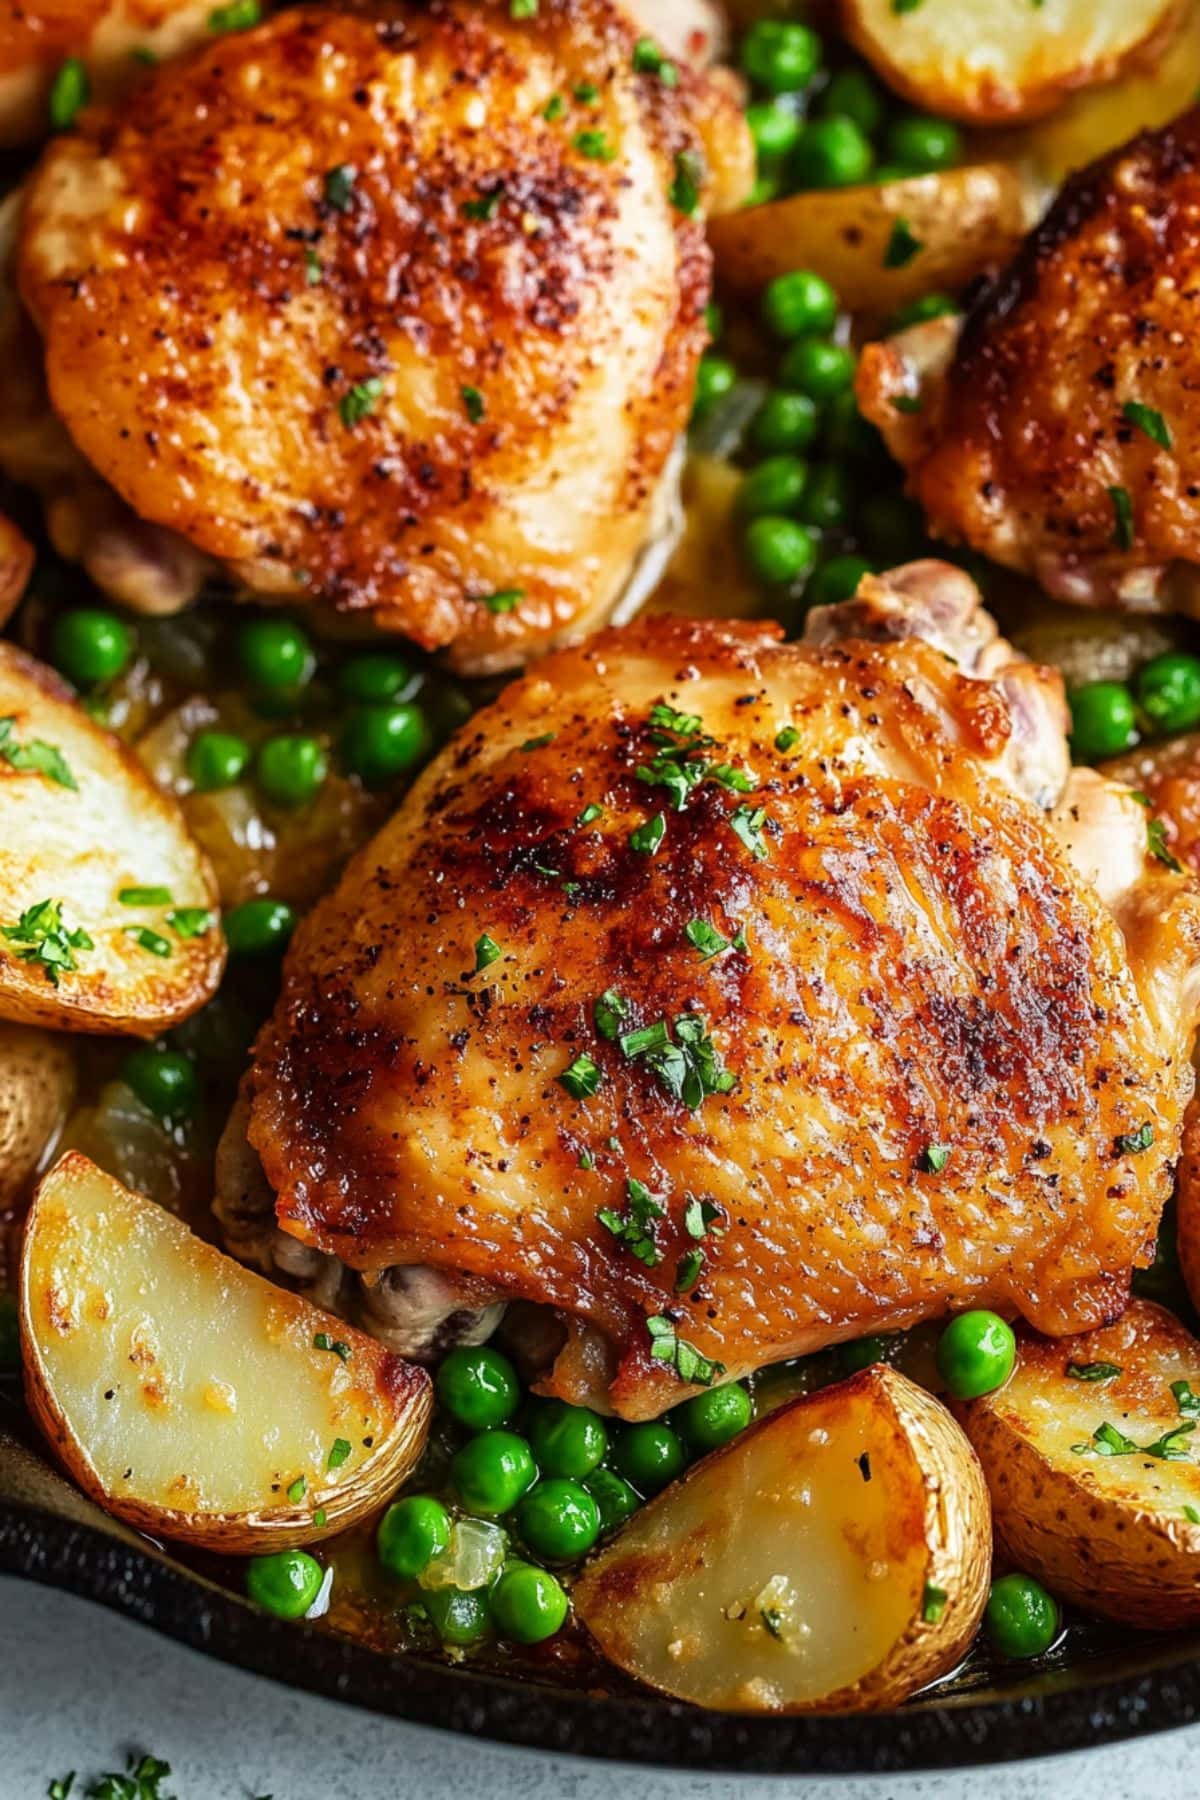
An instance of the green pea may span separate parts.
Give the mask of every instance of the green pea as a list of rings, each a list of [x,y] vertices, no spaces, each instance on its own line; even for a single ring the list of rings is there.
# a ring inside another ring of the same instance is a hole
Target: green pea
[[[114,679],[125,669],[133,654],[134,638],[130,628],[113,613],[101,609],[81,608],[66,612],[56,619],[52,634],[52,657],[55,664],[76,687],[87,687]]]
[[[475,1436],[455,1454],[452,1464],[452,1475],[459,1494],[467,1510],[482,1516],[495,1516],[509,1512],[536,1479],[536,1468],[528,1442],[510,1431],[495,1429]]]
[[[19,1310],[15,1296],[8,1292],[0,1292],[0,1373],[8,1373],[16,1370],[20,1364],[19,1327]]]
[[[570,1561],[582,1557],[594,1546],[600,1531],[600,1514],[596,1501],[582,1485],[569,1479],[553,1478],[538,1482],[520,1501],[516,1515],[518,1529],[529,1550],[537,1556],[553,1561]]]
[[[376,1543],[380,1563],[392,1574],[400,1578],[413,1579],[421,1575],[432,1559],[446,1550],[450,1541],[451,1521],[446,1508],[432,1496],[413,1495],[403,1498],[388,1507],[377,1526]]]
[[[424,1593],[423,1602],[430,1619],[443,1643],[458,1647],[467,1647],[476,1643],[486,1636],[491,1624],[490,1611],[486,1595],[482,1592],[443,1588]]]
[[[126,1056],[120,1067],[121,1078],[147,1109],[163,1120],[177,1121],[187,1118],[194,1111],[198,1095],[198,1085],[194,1067],[189,1058],[176,1051],[147,1044],[139,1046]]]
[[[805,335],[829,333],[836,322],[838,310],[837,296],[827,281],[810,270],[795,270],[776,277],[766,285],[762,298],[762,311],[765,322],[775,335],[785,341]]]
[[[724,327],[724,317],[722,309],[718,303],[710,300],[705,307],[705,324],[709,339],[713,342],[717,341],[722,335]]]
[[[292,1620],[302,1618],[309,1610],[320,1592],[324,1578],[323,1567],[310,1555],[301,1549],[290,1549],[251,1559],[247,1565],[245,1580],[247,1594],[254,1603],[281,1618]]]
[[[359,654],[344,664],[338,674],[337,683],[339,692],[345,700],[369,704],[381,704],[407,698],[418,684],[418,678],[407,661],[391,653],[381,651]]]
[[[881,436],[873,425],[860,414],[853,388],[849,387],[834,395],[828,402],[825,417],[825,448],[830,454],[860,461],[875,460],[890,470]]]
[[[811,28],[794,21],[761,18],[750,27],[741,44],[740,61],[743,71],[757,86],[773,94],[796,92],[809,86],[821,65],[823,49],[821,38]]]
[[[57,132],[69,129],[90,97],[90,79],[85,63],[79,57],[69,57],[59,66],[50,89],[48,109],[51,129]]]
[[[600,1467],[584,1478],[582,1484],[592,1496],[598,1506],[601,1533],[605,1534],[617,1528],[636,1512],[641,1503],[640,1497],[627,1481],[607,1467]]]
[[[702,1455],[731,1440],[751,1423],[753,1408],[749,1393],[737,1382],[715,1387],[694,1396],[676,1410],[675,1419],[679,1431],[692,1453]]]
[[[200,732],[189,744],[186,756],[187,773],[197,792],[209,792],[224,789],[236,784],[249,764],[251,753],[249,745],[240,736],[217,730]]]
[[[840,464],[826,463],[812,468],[799,509],[798,515],[802,522],[822,530],[835,530],[844,526],[849,516],[851,499],[850,487],[846,472]]]
[[[393,780],[428,756],[432,746],[432,732],[422,710],[410,702],[394,705],[372,705],[356,708],[347,719],[339,740],[339,754],[348,772],[359,777],[368,786],[379,786]]]
[[[812,444],[817,434],[818,416],[815,402],[807,395],[782,389],[769,391],[752,422],[749,433],[749,445],[754,452],[765,455],[789,453],[805,450]]]
[[[859,126],[849,117],[835,116],[813,121],[806,125],[788,159],[788,173],[793,186],[799,190],[827,189],[860,185],[869,180],[875,159],[873,147]]]
[[[653,1495],[665,1487],[681,1473],[685,1460],[683,1445],[677,1433],[669,1426],[658,1420],[626,1426],[617,1439],[612,1458],[619,1474],[642,1494]]]
[[[1076,761],[1090,762],[1118,754],[1137,743],[1136,710],[1132,693],[1124,683],[1113,681],[1092,681],[1071,690],[1068,695],[1072,720],[1070,739],[1072,754]]]
[[[788,585],[798,579],[813,565],[816,552],[812,533],[803,525],[789,518],[763,516],[752,520],[745,532],[744,545],[747,561],[757,578],[769,585]]]
[[[727,358],[707,353],[701,356],[697,370],[691,417],[693,424],[705,416],[712,408],[716,401],[732,389],[737,379],[736,366]]]
[[[315,672],[316,660],[308,635],[294,622],[280,618],[262,618],[242,624],[237,637],[237,658],[243,676],[253,687],[267,691],[294,690],[306,684]]]
[[[768,203],[778,197],[782,190],[782,183],[777,173],[768,173],[759,171],[744,202],[744,208],[748,210]]]
[[[291,808],[309,803],[324,783],[328,772],[328,758],[320,742],[309,735],[286,733],[269,739],[260,747],[256,761],[256,780],[265,797],[278,806]]]
[[[819,337],[803,338],[789,346],[780,361],[777,377],[782,387],[807,396],[813,401],[824,403],[851,386],[854,378],[856,364],[854,355],[850,348]]]
[[[791,151],[798,140],[802,129],[801,119],[795,111],[774,101],[757,101],[746,108],[745,117],[759,157],[769,160],[781,158]]]
[[[594,1411],[562,1402],[553,1402],[537,1410],[531,1419],[529,1433],[534,1456],[544,1475],[578,1479],[591,1473],[603,1459],[608,1450],[608,1433],[603,1420]]]
[[[1011,1327],[995,1313],[980,1309],[965,1312],[952,1319],[939,1338],[936,1354],[938,1370],[952,1395],[959,1400],[973,1399],[1000,1387],[1011,1374],[1016,1354],[1015,1338]]]
[[[946,293],[930,292],[906,304],[897,311],[890,323],[889,330],[894,332],[903,330],[915,325],[928,322],[936,318],[956,313],[960,310],[957,301]]]
[[[438,1369],[435,1385],[439,1402],[454,1417],[473,1431],[482,1431],[504,1424],[516,1410],[521,1396],[520,1383],[511,1361],[499,1351],[486,1345],[462,1346],[450,1350]]]
[[[1138,674],[1136,685],[1137,699],[1143,711],[1161,733],[1174,733],[1189,730],[1200,724],[1200,658],[1187,653],[1177,652],[1160,655],[1148,662]]]
[[[875,566],[864,557],[851,553],[846,553],[825,559],[814,571],[806,587],[804,597],[807,604],[813,606],[835,605],[853,597],[864,575],[873,572]]]
[[[1014,1572],[1000,1577],[992,1583],[984,1615],[985,1630],[993,1645],[1006,1657],[1021,1659],[1039,1656],[1050,1648],[1058,1634],[1060,1622],[1059,1610],[1053,1598],[1039,1582],[1027,1574]]]
[[[223,915],[223,926],[230,953],[236,955],[259,955],[282,952],[299,922],[295,910],[285,902],[264,896],[244,901]]]
[[[827,116],[841,116],[851,119],[867,137],[871,137],[881,128],[885,114],[885,101],[877,85],[864,70],[853,68],[844,68],[833,75],[820,99],[820,112]]]
[[[767,515],[784,516],[798,509],[808,478],[807,464],[795,457],[777,456],[766,459],[745,476],[738,489],[736,503],[739,514],[746,519]]]
[[[919,507],[900,493],[867,494],[857,509],[857,530],[870,554],[884,566],[894,566],[915,559],[923,553],[926,542],[924,519]]]
[[[888,159],[919,173],[947,170],[957,164],[962,158],[962,137],[957,127],[949,121],[926,115],[912,114],[894,120],[886,133],[885,144]]]
[[[506,1638],[522,1644],[534,1644],[553,1636],[564,1625],[569,1609],[567,1596],[557,1578],[549,1572],[521,1561],[508,1564],[491,1592],[491,1607],[498,1629]]]

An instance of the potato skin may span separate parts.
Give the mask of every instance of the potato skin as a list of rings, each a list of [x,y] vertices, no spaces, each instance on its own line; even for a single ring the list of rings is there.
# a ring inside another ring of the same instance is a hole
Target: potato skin
[[[891,1476],[896,1485],[887,1489],[891,1527],[903,1539],[917,1538],[927,1552],[909,1621],[879,1662],[858,1679],[821,1696],[786,1700],[756,1680],[743,1682],[739,1699],[731,1701],[728,1690],[708,1702],[750,1711],[853,1712],[892,1707],[955,1666],[975,1635],[989,1589],[991,1548],[989,1502],[981,1470],[954,1419],[933,1396],[890,1367],[880,1363],[841,1383],[802,1397],[767,1415],[735,1440],[697,1464],[638,1514],[590,1563],[572,1591],[577,1612],[605,1654],[628,1672],[650,1678],[636,1667],[631,1608],[660,1605],[665,1586],[711,1563],[725,1580],[739,1553],[726,1537],[712,1543],[703,1525],[656,1549],[637,1549],[696,1486],[717,1491],[723,1478],[757,1458],[752,1490],[759,1504],[765,1489],[776,1512],[788,1505],[787,1477],[803,1483],[805,1446],[825,1446],[863,1412],[871,1435],[870,1464],[875,1480]],[[938,1593],[944,1606],[936,1618],[927,1616],[930,1593]],[[664,1682],[649,1682],[685,1699],[698,1697]],[[676,1618],[681,1638],[688,1636],[688,1624]],[[894,1567],[893,1581],[908,1571]],[[864,1561],[871,1552],[856,1546]]]
[[[1182,0],[1068,0],[1051,30],[1025,0],[990,0],[986,22],[977,6],[963,7],[958,0],[925,0],[919,17],[899,16],[891,0],[841,0],[841,18],[846,35],[895,91],[919,107],[972,124],[1012,124],[1045,116],[1077,89],[1110,81],[1132,64],[1153,61],[1167,46],[1188,9]],[[979,57],[981,36],[990,29],[998,31],[997,50],[990,68]],[[1004,55],[1012,59],[1007,70],[1000,64]],[[1028,40],[1028,55],[1022,55],[1023,40]],[[1011,22],[1001,17],[1008,6]]]
[[[1161,1430],[1183,1422],[1169,1391],[1170,1379],[1200,1377],[1200,1345],[1170,1312],[1149,1302],[1134,1301],[1118,1323],[1073,1338],[1050,1341],[1021,1330],[1017,1370],[1006,1387],[963,1407],[961,1420],[983,1468],[991,1498],[997,1547],[1016,1566],[1037,1576],[1055,1595],[1092,1613],[1144,1629],[1168,1629],[1200,1621],[1200,1527],[1185,1516],[1184,1503],[1200,1508],[1200,1466],[1130,1456],[1102,1459],[1109,1488],[1095,1475],[1100,1461],[1053,1451],[1035,1437],[1039,1415],[1078,1417],[1079,1412],[1106,1413],[1120,1430],[1134,1407],[1157,1407]],[[1124,1374],[1111,1382],[1093,1384],[1066,1377],[1066,1364],[1114,1361]],[[1152,1474],[1193,1498],[1171,1506],[1147,1504],[1153,1493],[1138,1489]],[[1086,1441],[1090,1427],[1073,1422],[1072,1431]]]
[[[70,1044],[61,1034],[0,1022],[0,1215],[21,1200],[47,1149],[65,1121],[75,1092],[75,1063]]]
[[[982,271],[1003,265],[1017,248],[1027,223],[1024,181],[1014,167],[1001,163],[987,163],[875,185],[807,192],[712,220],[708,234],[722,281],[737,291],[753,295],[772,278],[798,267],[810,268],[831,282],[847,309],[880,318],[931,289],[959,292]],[[903,219],[923,249],[900,268],[886,267],[887,249],[898,220]]]

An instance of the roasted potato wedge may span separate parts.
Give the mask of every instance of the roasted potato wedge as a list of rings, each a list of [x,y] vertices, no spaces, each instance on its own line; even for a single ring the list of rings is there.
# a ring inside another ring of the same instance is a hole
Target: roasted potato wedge
[[[432,1402],[428,1375],[299,1297],[278,1289],[193,1236],[172,1214],[123,1187],[78,1153],[69,1153],[46,1175],[36,1192],[23,1243],[20,1289],[22,1365],[30,1410],[70,1475],[107,1510],[145,1532],[239,1555],[310,1543],[349,1525],[384,1502],[411,1472],[425,1444]]]
[[[789,1403],[707,1458],[644,1508],[586,1568],[572,1591],[576,1611],[607,1658],[648,1685],[699,1705],[753,1712],[853,1711],[894,1705],[953,1666],[975,1633],[988,1593],[991,1545],[989,1508],[981,1472],[962,1434],[939,1401],[888,1366],[874,1365],[840,1384]]]
[[[73,1051],[69,1041],[62,1036],[27,1027],[0,1022],[0,1215],[13,1206],[27,1189],[65,1124],[74,1096],[76,1083]]]
[[[964,1407],[963,1422],[983,1467],[991,1496],[998,1546],[1059,1597],[1124,1624],[1163,1629],[1200,1621],[1200,1448],[1193,1436],[1200,1418],[1200,1344],[1169,1311],[1146,1301],[1133,1301],[1119,1322],[1072,1338],[1048,1340],[1023,1331],[1015,1371],[1005,1387]]]
[[[159,791],[135,755],[90,720],[55,674],[6,642],[0,645],[0,1018],[70,1030],[152,1036],[196,1011],[215,991],[224,963],[224,939],[217,922],[215,881],[207,862],[189,837],[176,801]],[[154,896],[149,904],[122,903],[136,889]]]
[[[709,234],[720,279],[736,291],[755,294],[773,278],[798,268],[814,269],[834,286],[847,310],[881,318],[933,288],[958,293],[980,272],[1004,264],[1014,252],[1028,224],[1026,187],[1018,170],[1005,163],[986,163],[874,185],[805,192],[711,220]]]
[[[893,0],[842,0],[842,19],[847,36],[895,90],[925,109],[969,122],[1017,122],[1050,113],[1074,90],[1110,80],[1132,63],[1162,54],[1184,14],[1183,0],[1039,0],[978,0],[966,7],[958,0],[922,0],[919,6],[899,8]]]

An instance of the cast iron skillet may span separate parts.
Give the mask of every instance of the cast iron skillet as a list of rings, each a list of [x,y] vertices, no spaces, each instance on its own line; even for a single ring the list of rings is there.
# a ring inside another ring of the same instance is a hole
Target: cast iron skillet
[[[112,1520],[0,1428],[0,1573],[22,1576],[94,1600],[225,1663],[381,1714],[518,1746],[692,1771],[790,1775],[918,1771],[1015,1760],[1107,1743],[1200,1720],[1200,1637],[1126,1635],[1088,1658],[979,1691],[942,1695],[887,1714],[779,1719],[706,1712],[652,1697],[615,1699],[460,1669],[410,1656],[386,1656],[313,1627],[279,1622],[259,1612]]]

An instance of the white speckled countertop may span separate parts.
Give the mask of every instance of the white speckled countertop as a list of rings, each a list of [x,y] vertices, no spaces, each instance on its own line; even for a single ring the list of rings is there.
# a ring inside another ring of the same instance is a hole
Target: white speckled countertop
[[[276,1800],[628,1800],[767,1800],[802,1791],[806,1800],[1013,1800],[1194,1800],[1200,1795],[1200,1727],[1082,1755],[954,1776],[792,1782],[656,1775],[488,1746],[390,1722],[280,1688],[218,1665],[86,1603],[13,1580],[0,1580],[4,1654],[0,1658],[0,1800],[43,1800],[49,1779],[75,1769],[81,1780],[120,1766],[127,1748],[149,1749],[173,1764],[172,1779],[163,1785],[181,1800],[248,1800],[268,1793]]]

